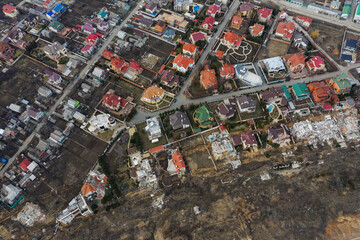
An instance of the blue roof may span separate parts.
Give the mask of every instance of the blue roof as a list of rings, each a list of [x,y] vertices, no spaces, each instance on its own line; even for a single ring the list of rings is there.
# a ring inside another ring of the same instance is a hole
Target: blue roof
[[[341,54],[341,59],[349,61],[352,61],[353,59],[352,55],[348,54]]]
[[[64,7],[60,2],[59,4],[55,6],[52,10],[53,11],[57,13],[57,12],[61,12],[64,8]]]
[[[51,17],[54,13],[52,11],[48,11],[50,12],[47,12],[47,15]]]
[[[348,38],[349,39],[346,39],[345,47],[346,46],[347,47],[353,48],[357,48],[358,46],[358,42],[357,40]]]
[[[169,36],[176,34],[175,33],[175,31],[171,29],[167,29],[164,31],[164,35]]]

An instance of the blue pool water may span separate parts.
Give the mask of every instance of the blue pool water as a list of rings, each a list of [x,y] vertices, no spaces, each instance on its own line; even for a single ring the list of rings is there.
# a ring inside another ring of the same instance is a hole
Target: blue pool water
[[[268,105],[267,108],[270,114],[273,110],[274,108],[274,105]]]

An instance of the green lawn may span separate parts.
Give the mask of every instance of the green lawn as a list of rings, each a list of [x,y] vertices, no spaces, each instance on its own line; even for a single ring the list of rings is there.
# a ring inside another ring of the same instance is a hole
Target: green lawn
[[[163,132],[163,136],[159,138],[159,141],[155,143],[152,143],[149,139],[147,134],[144,130],[147,124],[146,122],[142,122],[144,123],[137,124],[136,127],[138,132],[140,136],[141,141],[143,148],[144,151],[148,150],[151,148],[162,145],[167,144],[167,141],[165,136]]]

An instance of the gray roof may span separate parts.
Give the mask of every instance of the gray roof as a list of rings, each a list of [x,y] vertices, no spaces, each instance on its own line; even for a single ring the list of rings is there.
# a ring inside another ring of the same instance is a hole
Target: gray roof
[[[190,122],[188,116],[187,117],[186,113],[180,111],[176,111],[175,113],[170,116],[170,123],[174,130],[180,129],[184,127],[184,125],[190,125]]]
[[[253,99],[250,97],[244,95],[237,98],[238,107],[239,105],[240,109],[244,109],[255,110],[256,108],[257,102]]]

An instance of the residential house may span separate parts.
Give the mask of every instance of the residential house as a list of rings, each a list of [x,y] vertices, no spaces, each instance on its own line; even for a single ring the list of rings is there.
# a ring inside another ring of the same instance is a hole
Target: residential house
[[[67,49],[62,45],[58,42],[53,42],[52,44],[46,45],[43,49],[44,53],[50,58],[56,61],[58,61],[61,57],[67,53]]]
[[[293,73],[298,73],[302,71],[305,67],[305,57],[303,53],[294,53],[296,54],[291,54],[283,56],[283,58],[287,66],[289,71]]]
[[[65,27],[63,24],[57,21],[52,21],[48,26],[49,30],[51,30],[53,32],[60,34],[64,31]]]
[[[140,64],[134,61],[131,61],[129,65],[128,72],[129,70],[132,74],[137,75],[141,74],[143,70],[143,69]]]
[[[206,30],[211,30],[215,22],[215,18],[211,16],[209,16],[205,18],[200,27],[201,29]]]
[[[163,33],[166,28],[166,23],[162,21],[158,21],[155,27],[155,30],[160,33]]]
[[[129,63],[128,63],[120,58],[121,57],[113,57],[110,62],[110,68],[116,72],[117,73],[119,73],[124,74],[127,70],[129,66]]]
[[[102,57],[103,57],[108,60],[110,60],[114,57],[115,57],[116,54],[108,50],[104,50],[102,53]]]
[[[178,28],[180,30],[185,31],[187,28],[189,24],[189,23],[186,19],[185,21],[185,17],[179,14],[173,13],[170,14],[166,12],[157,17],[158,20],[161,20],[165,22],[170,26]]]
[[[306,49],[309,44],[309,40],[302,34],[299,32],[295,32],[293,42],[293,46],[300,49]]]
[[[262,101],[269,103],[273,103],[280,102],[282,98],[284,95],[284,91],[282,87],[272,87],[267,90],[259,93],[259,96]]]
[[[205,65],[204,70],[200,72],[200,82],[202,86],[203,86],[205,90],[212,89],[216,89],[218,85],[218,83],[215,71],[214,69],[210,69],[209,66],[210,65]]]
[[[252,132],[244,132],[242,133],[241,133],[240,137],[243,149],[249,149],[253,151],[257,151],[258,144],[257,141],[255,134]]]
[[[167,170],[171,176],[176,174],[180,175],[186,171],[186,166],[183,158],[181,154],[177,151],[175,151],[172,155],[171,159],[168,160],[168,165]]]
[[[183,48],[183,54],[186,56],[190,56],[188,57],[195,58],[196,56],[198,47],[196,45],[189,43],[184,43]]]
[[[292,90],[295,96],[296,100],[302,100],[310,98],[310,92],[306,84],[304,83],[297,83],[293,85],[292,86]]]
[[[346,1],[345,2],[343,8],[342,15],[341,13],[341,18],[346,19],[350,18],[348,17],[351,16],[352,5],[352,1],[348,1],[350,0]]]
[[[110,26],[110,25],[108,21],[98,21],[96,24],[96,28],[100,31],[105,32],[109,30]]]
[[[109,14],[108,10],[104,7],[98,12],[97,17],[98,19],[103,20],[103,21],[108,19]]]
[[[145,10],[146,12],[151,14],[155,15],[155,12],[156,14],[158,7],[157,9],[157,4],[153,3],[154,2],[150,2],[146,5]]]
[[[176,111],[176,112],[171,115],[170,114],[169,121],[170,119],[170,124],[172,127],[172,128],[174,131],[187,128],[191,126],[190,121],[186,113],[180,111]]]
[[[359,41],[354,39],[347,38],[345,42],[344,47],[343,49],[347,51],[354,52],[357,50],[359,43]]]
[[[165,90],[155,86],[149,86],[144,92],[141,98],[141,101],[148,103],[153,104],[160,102],[164,97],[166,92],[165,91]]]
[[[193,3],[193,0],[175,0],[174,3],[174,10],[178,12],[188,12]]]
[[[46,17],[50,20],[56,20],[62,15],[65,13],[69,5],[62,3],[58,3],[56,6],[46,13]]]
[[[215,136],[211,136],[213,137],[217,140],[212,141],[211,145],[212,153],[215,159],[215,160],[224,159],[233,159],[236,157],[236,153],[231,143],[228,138],[223,138],[219,139]]]
[[[98,35],[94,34],[89,34],[86,39],[85,42],[86,44],[94,46],[97,45],[97,44],[99,40],[100,39]]]
[[[330,86],[333,88],[335,93],[337,94],[341,94],[350,93],[352,86],[349,80],[348,81],[348,77],[345,72],[335,77],[331,78],[331,79],[329,82]]]
[[[214,120],[214,116],[210,109],[208,105],[203,105],[197,109],[194,113],[193,117],[195,122],[197,122],[201,128],[211,128],[213,125]]]
[[[281,21],[281,22],[286,20],[288,16],[288,15],[286,11],[281,11],[279,17],[279,21]]]
[[[272,14],[273,10],[272,9],[262,8],[258,10],[258,20],[261,22],[266,23],[270,21]]]
[[[5,15],[5,16],[9,17],[14,18],[18,15],[18,11],[15,6],[9,4],[5,4],[2,9],[2,10]]]
[[[19,28],[17,27],[15,27],[9,31],[7,36],[6,39],[8,40],[14,45],[24,50],[29,44],[29,43],[22,40],[26,34],[26,33]],[[30,39],[29,42],[31,41]],[[32,40],[33,42],[33,39]]]
[[[234,77],[235,71],[233,65],[225,64],[220,68],[219,72],[221,77],[225,79],[232,79]]]
[[[232,19],[231,23],[231,27],[236,29],[240,29],[241,25],[243,21],[243,18],[241,16],[237,15],[235,15]]]
[[[39,97],[40,96],[46,98],[50,97],[53,93],[50,89],[44,86],[41,86],[38,90]]]
[[[281,58],[282,57],[274,57],[272,58],[264,59],[263,62],[266,68],[269,73],[278,73],[282,71],[286,71],[285,65],[284,64]]]
[[[155,141],[162,136],[162,133],[160,123],[158,119],[158,117],[153,117],[151,118],[146,120],[147,126],[146,124],[145,130],[148,134],[149,139],[153,141],[155,140]]]
[[[234,65],[235,73],[239,81],[249,86],[260,86],[264,83],[263,82],[260,76],[250,71],[249,70],[246,66],[242,66],[241,64],[236,64],[238,65]]]
[[[256,23],[254,25],[249,27],[249,31],[251,36],[256,37],[261,37],[264,31],[265,27],[266,26]]]
[[[330,7],[332,9],[339,10],[340,6],[342,2],[338,0],[333,0],[332,2],[331,0]]]
[[[88,130],[93,133],[95,132],[102,131],[103,131],[112,127],[116,126],[116,119],[110,115],[105,113],[104,113],[97,115],[93,115],[88,122],[89,124]]]
[[[217,106],[216,110],[215,110],[221,120],[226,120],[230,119],[234,117],[236,113],[236,100],[232,98],[232,99],[227,98]]]
[[[81,49],[81,53],[85,56],[88,57],[92,55],[94,53],[95,49],[95,47],[91,45],[86,45]]]
[[[180,72],[185,73],[189,70],[189,68],[193,67],[194,63],[195,63],[194,59],[187,57],[183,55],[180,54],[176,56],[173,62],[173,66],[176,70]]]
[[[22,192],[21,188],[15,186],[9,182],[6,182],[2,184],[2,187],[0,193],[0,200],[4,203],[8,204],[8,206],[14,207],[18,201],[18,200],[22,198],[21,192]]]
[[[60,85],[62,83],[62,79],[61,75],[58,74],[52,71],[47,71],[46,69],[46,73],[48,76],[48,83],[52,85]]]
[[[172,88],[178,85],[179,83],[179,76],[174,73],[174,71],[169,70],[165,70],[161,77],[161,83],[171,88]]]
[[[167,28],[164,32],[163,34],[163,38],[168,41],[172,41],[174,39],[175,35],[175,30]]]
[[[280,125],[271,126],[268,130],[268,135],[267,140],[273,142],[271,143],[280,144],[281,146],[285,145],[290,144],[291,139],[290,132],[289,128],[284,124],[280,124]]]
[[[28,116],[33,119],[33,120],[38,121],[43,117],[44,113],[41,111],[35,108],[31,107],[27,109]]]
[[[314,56],[316,57],[312,57],[309,61],[306,62],[306,66],[308,70],[309,71],[313,73],[317,73],[326,72],[326,67],[324,59],[318,56]]]
[[[239,11],[242,17],[249,18],[251,17],[253,12],[254,6],[254,4],[250,2],[242,2],[241,7],[240,5],[240,9]]]
[[[217,5],[213,4],[212,6],[211,4],[206,12],[206,15],[211,15],[209,16],[215,17],[216,15],[221,13],[221,7]]]
[[[314,102],[319,103],[330,102],[332,99],[332,92],[330,88],[324,81],[319,81],[321,82],[312,82],[307,85],[308,88],[314,101]]]
[[[93,27],[92,23],[87,23],[82,26],[82,31],[86,34],[92,34],[96,32],[96,28]]]
[[[190,36],[190,40],[192,44],[194,44],[198,41],[208,40],[207,39],[208,37],[206,33],[199,31],[197,32],[191,33]]]
[[[243,39],[243,37],[241,37],[235,33],[230,32],[226,32],[221,40],[221,43],[225,45],[230,48],[235,48],[237,49],[240,45]]]
[[[27,27],[34,27],[39,23],[40,19],[41,18],[37,15],[31,13],[29,14],[25,17],[25,18],[23,22]]]
[[[141,18],[139,22],[139,26],[145,29],[147,29],[152,26],[153,22],[152,19],[143,17],[144,18]]]
[[[240,112],[243,113],[241,112],[251,113],[256,111],[257,103],[253,98],[248,96],[243,95],[239,97],[238,97],[236,101]]]
[[[297,16],[293,18],[295,19],[294,20],[300,24],[304,29],[308,30],[309,26],[310,27],[312,20],[311,18],[303,16]]]
[[[280,22],[278,25],[277,30],[276,28],[275,36],[280,38],[286,41],[291,41],[293,33],[294,33],[295,28],[295,24],[292,22]]]
[[[359,41],[354,39],[347,38],[345,41],[342,51],[341,55],[341,59],[342,59],[347,62],[353,63],[356,61],[357,55],[357,51],[356,53],[359,43]]]
[[[102,69],[98,67],[95,67],[92,73],[92,74],[95,78],[99,80],[103,80],[105,78],[106,74],[105,70]]]
[[[127,106],[128,102],[128,101],[124,99],[119,96],[115,95],[115,91],[111,89],[102,97],[102,104],[107,108],[114,111],[120,111],[118,110],[123,109]]]

